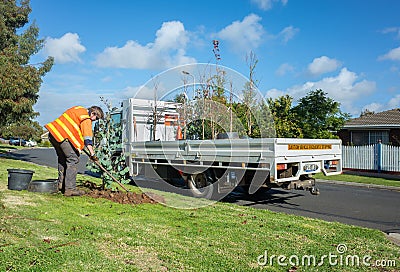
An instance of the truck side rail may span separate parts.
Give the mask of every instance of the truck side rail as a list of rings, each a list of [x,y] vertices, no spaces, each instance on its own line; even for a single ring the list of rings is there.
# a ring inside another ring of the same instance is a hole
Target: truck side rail
[[[205,169],[210,167],[237,170],[245,170],[263,171],[268,170],[271,176],[271,181],[276,183],[289,181],[297,179],[302,175],[312,174],[322,172],[326,175],[333,175],[342,173],[341,162],[341,144],[340,140],[321,140],[299,139],[273,138],[266,138],[262,139],[234,139],[200,140],[160,141],[138,142],[131,142],[125,148],[131,151],[130,155],[132,163],[168,165],[178,168],[192,168]],[[287,176],[283,175],[279,169],[282,165],[291,166],[297,171]]]

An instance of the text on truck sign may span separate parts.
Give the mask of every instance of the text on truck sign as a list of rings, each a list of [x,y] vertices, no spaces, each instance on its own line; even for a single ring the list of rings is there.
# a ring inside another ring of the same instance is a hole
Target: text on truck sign
[[[288,146],[288,150],[317,150],[317,149],[321,150],[328,149],[332,149],[332,145],[328,144],[289,144]]]

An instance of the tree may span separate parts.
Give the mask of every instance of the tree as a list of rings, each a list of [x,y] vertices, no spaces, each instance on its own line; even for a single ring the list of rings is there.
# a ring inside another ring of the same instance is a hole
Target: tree
[[[373,115],[376,113],[373,111],[368,110],[370,109],[366,109],[362,111],[360,115],[360,117],[371,115]]]
[[[29,4],[29,0],[22,0],[19,7],[16,0],[0,0],[0,117],[0,134],[4,133],[13,124],[23,124],[28,125],[39,113],[33,111],[33,105],[37,102],[39,89],[42,82],[42,78],[51,68],[54,62],[53,57],[48,57],[44,62],[34,65],[29,63],[30,57],[38,52],[44,45],[44,40],[38,39],[39,28],[34,24],[28,26],[21,34],[17,34],[17,30],[25,26],[28,22],[28,16],[31,11]]]
[[[122,126],[121,122],[114,120],[112,115],[113,109],[111,102],[103,97],[99,97],[108,109],[105,115],[105,118],[97,121],[94,130],[94,142],[96,155],[99,159],[100,164],[119,181],[123,184],[127,184],[130,182],[129,175],[129,168],[126,166],[124,154],[121,152],[122,148]],[[110,176],[89,159],[88,161],[86,167],[92,172],[100,174],[103,182],[103,187],[110,189],[114,181]]]
[[[210,99],[204,98],[204,106],[207,110],[206,118],[208,118],[208,121],[205,121],[205,131],[207,130],[207,126],[210,126],[211,132],[211,139],[215,139],[218,134],[226,132],[229,129],[225,128],[225,129],[220,126],[220,124],[227,124],[227,120],[221,120],[225,117],[223,109],[227,109],[227,98],[225,94],[225,89],[224,87],[226,83],[226,73],[217,66],[216,69],[216,74],[208,79],[211,97]]]
[[[292,104],[293,98],[288,95],[284,95],[286,96],[281,96],[275,99],[270,98],[266,99],[274,121],[276,133],[276,137],[291,138],[295,138],[302,137],[302,133],[301,129],[298,125],[298,119],[296,114],[292,108]]]
[[[338,138],[333,134],[339,130],[350,117],[349,113],[342,113],[340,109],[340,103],[336,102],[332,99],[327,97],[327,94],[320,89],[314,91],[310,91],[306,96],[300,99],[298,105],[293,108],[293,109],[299,120],[299,125],[302,130],[304,138]]]
[[[248,136],[253,136],[254,138],[253,131],[253,127],[255,123],[254,116],[253,116],[256,105],[256,93],[257,81],[254,79],[255,69],[258,63],[258,60],[253,52],[250,52],[250,54],[246,56],[246,62],[248,66],[249,70],[249,81],[245,84],[243,92],[243,102],[246,106],[245,118],[247,131]]]
[[[258,62],[256,55],[251,51],[246,57],[246,63],[249,70],[249,80],[245,82],[242,91],[242,101],[239,103],[234,103],[233,107],[235,114],[240,120],[242,125],[238,131],[240,135],[244,134],[247,136],[254,138],[261,138],[276,137],[273,120],[270,110],[264,98],[260,94],[257,89],[258,87],[258,80],[255,79],[255,72]],[[241,132],[245,129],[245,133]]]
[[[4,132],[3,137],[7,138],[14,137],[19,137],[25,139],[33,139],[37,141],[41,140],[41,136],[44,132],[43,127],[36,121],[26,121],[28,122],[18,123],[14,123],[10,125],[7,127],[7,131]]]
[[[243,129],[238,131],[238,132],[240,136],[249,136],[250,138],[249,132],[250,130],[248,126],[249,126],[248,117],[247,113],[250,112],[251,114],[251,110],[249,109],[247,104],[238,102],[234,102],[232,106],[234,114],[241,122],[242,128]]]
[[[152,112],[150,116],[148,116],[148,121],[152,123],[151,130],[152,140],[154,141],[158,139],[156,139],[157,125],[163,115],[163,113],[162,109],[160,109],[157,95],[158,91],[158,88],[160,83],[157,76],[157,78],[155,78],[153,83],[154,87],[153,95]]]

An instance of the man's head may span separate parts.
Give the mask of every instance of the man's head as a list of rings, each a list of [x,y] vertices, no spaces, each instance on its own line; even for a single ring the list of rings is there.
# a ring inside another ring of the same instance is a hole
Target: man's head
[[[96,106],[91,106],[89,109],[89,114],[93,122],[94,121],[100,119],[103,119],[104,118],[104,114],[102,109],[100,107]],[[92,115],[94,119],[94,117],[96,117],[95,120],[92,119]]]

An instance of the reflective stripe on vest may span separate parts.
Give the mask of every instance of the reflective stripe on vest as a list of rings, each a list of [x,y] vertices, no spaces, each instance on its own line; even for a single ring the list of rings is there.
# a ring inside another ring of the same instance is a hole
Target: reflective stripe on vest
[[[84,146],[84,141],[80,127],[81,122],[85,120],[90,118],[86,109],[80,106],[69,108],[66,112],[65,112],[58,118],[54,121],[50,123],[45,126],[54,137],[57,141],[61,142],[67,139],[73,144],[73,146],[80,150],[82,150]]]

